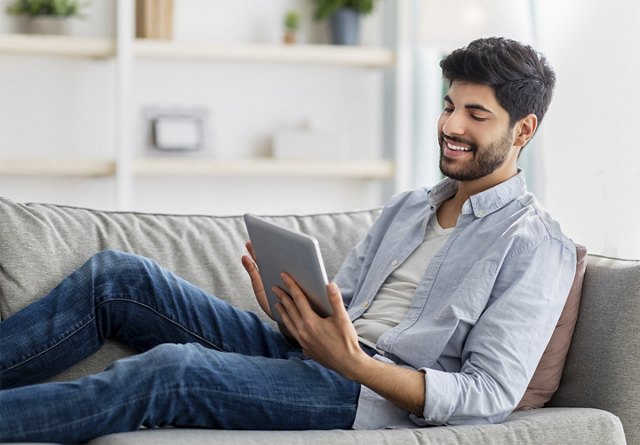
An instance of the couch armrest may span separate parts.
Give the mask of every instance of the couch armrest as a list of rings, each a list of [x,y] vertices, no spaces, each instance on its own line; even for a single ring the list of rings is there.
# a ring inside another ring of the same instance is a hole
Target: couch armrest
[[[640,354],[640,261],[628,261],[589,255],[583,288],[580,312],[559,389],[550,402],[550,406],[592,407],[609,411],[621,418],[629,443],[640,443],[640,419],[636,413],[640,403],[640,367],[637,362]]]

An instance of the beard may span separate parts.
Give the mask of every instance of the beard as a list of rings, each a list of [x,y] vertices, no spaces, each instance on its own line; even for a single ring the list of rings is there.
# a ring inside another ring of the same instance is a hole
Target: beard
[[[439,138],[440,152],[440,161],[439,166],[442,174],[454,180],[461,181],[469,181],[481,178],[490,174],[503,164],[508,155],[513,143],[512,135],[510,129],[500,139],[486,146],[479,149],[478,145],[461,138],[446,136],[450,141],[457,142],[467,145],[471,148],[472,160],[466,160],[463,164],[458,161],[450,160],[444,156],[444,133],[440,132]]]

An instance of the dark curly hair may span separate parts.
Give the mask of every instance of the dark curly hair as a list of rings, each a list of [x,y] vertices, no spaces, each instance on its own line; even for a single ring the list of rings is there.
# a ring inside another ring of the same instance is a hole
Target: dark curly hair
[[[456,50],[441,60],[440,64],[444,77],[450,84],[457,79],[491,86],[494,90],[498,103],[509,113],[511,126],[530,113],[535,114],[541,123],[551,101],[556,78],[555,74],[545,57],[530,46],[509,39],[498,37],[476,39],[467,46]]]

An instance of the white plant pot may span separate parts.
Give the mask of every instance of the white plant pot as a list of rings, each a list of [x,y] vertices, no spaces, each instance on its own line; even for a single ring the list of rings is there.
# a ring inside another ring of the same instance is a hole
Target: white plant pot
[[[63,18],[43,16],[41,17],[32,17],[27,19],[25,25],[25,32],[29,34],[47,34],[62,35],[69,34],[70,30],[70,20],[67,18]]]

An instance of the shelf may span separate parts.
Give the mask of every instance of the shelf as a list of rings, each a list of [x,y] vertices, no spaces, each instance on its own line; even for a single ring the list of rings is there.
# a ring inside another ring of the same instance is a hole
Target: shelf
[[[6,34],[0,34],[0,54],[39,55],[64,56],[74,57],[103,58],[114,57],[116,50],[116,45],[114,39],[94,37],[80,37],[48,35]]]
[[[133,164],[134,175],[144,177],[165,176],[247,177],[357,179],[361,180],[392,179],[394,172],[393,162],[385,160],[357,161],[257,159],[239,160],[207,160],[196,158],[189,159],[179,158],[136,159]],[[109,160],[60,160],[42,159],[40,160],[0,160],[0,176],[45,176],[68,177],[101,177],[114,176],[116,171],[116,162]]]
[[[324,45],[297,45],[255,44],[221,45],[205,43],[194,43],[144,39],[135,39],[134,44],[135,57],[149,59],[178,59],[246,63],[282,63],[331,65],[376,68],[392,67],[395,62],[394,52],[385,48],[371,47]],[[2,34],[0,38],[0,54],[39,55],[98,58],[110,58],[116,55],[116,41],[110,38],[15,34]]]
[[[216,160],[160,158],[138,160],[133,164],[137,176],[171,176],[190,175],[256,177],[279,177],[288,178],[301,177],[363,179],[389,179],[393,177],[394,170],[392,162],[385,160],[361,161],[307,160],[261,159],[234,160]]]
[[[102,177],[115,175],[116,167],[115,161],[105,160],[93,160],[61,159],[57,160],[49,159],[34,159],[30,160],[0,160],[0,176],[45,176],[68,177]]]
[[[228,62],[314,64],[381,68],[391,67],[395,62],[394,52],[385,48],[329,45],[295,45],[255,44],[223,45],[140,39],[134,43],[134,50],[137,57],[142,58],[168,58]]]

